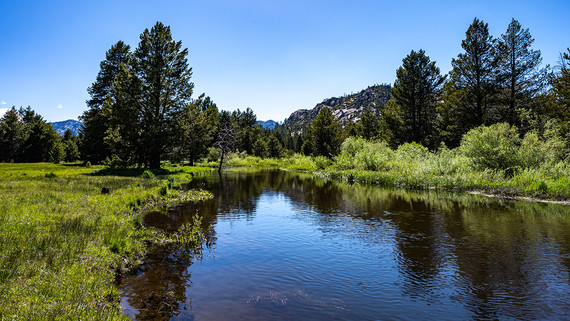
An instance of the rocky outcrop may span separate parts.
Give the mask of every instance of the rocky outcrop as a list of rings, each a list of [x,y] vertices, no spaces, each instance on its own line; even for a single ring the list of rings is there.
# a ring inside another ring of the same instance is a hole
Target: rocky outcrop
[[[375,85],[367,88],[357,93],[341,97],[335,97],[327,99],[317,105],[311,110],[301,109],[294,112],[286,119],[283,125],[289,128],[290,132],[298,132],[304,128],[318,115],[322,108],[328,107],[341,123],[343,127],[350,122],[357,122],[366,109],[368,109],[377,114],[380,115],[383,107],[390,98],[391,86],[387,85]]]

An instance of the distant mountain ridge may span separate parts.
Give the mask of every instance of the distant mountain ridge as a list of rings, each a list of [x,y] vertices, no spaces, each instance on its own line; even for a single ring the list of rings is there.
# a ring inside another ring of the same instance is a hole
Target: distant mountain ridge
[[[373,85],[357,93],[341,97],[335,97],[327,99],[317,105],[312,109],[301,109],[294,112],[284,121],[283,126],[288,127],[291,132],[299,132],[304,128],[318,115],[322,108],[328,107],[343,126],[351,122],[355,122],[359,120],[366,109],[370,110],[376,114],[379,115],[390,98],[391,90],[391,85]]]
[[[64,121],[52,122],[51,124],[56,130],[59,135],[63,136],[66,130],[66,129],[70,129],[71,131],[74,135],[78,135],[81,129],[82,123],[82,122],[75,120],[70,119]]]
[[[257,122],[261,127],[265,129],[269,129],[273,130],[278,124],[278,122],[271,120],[267,120],[269,121],[257,121]]]

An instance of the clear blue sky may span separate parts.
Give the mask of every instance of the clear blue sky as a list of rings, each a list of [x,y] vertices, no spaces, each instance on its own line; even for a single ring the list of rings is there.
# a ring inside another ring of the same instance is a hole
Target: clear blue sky
[[[194,97],[205,91],[222,109],[230,110],[252,108],[260,120],[282,120],[298,109],[312,107],[326,98],[358,91],[374,84],[394,82],[396,69],[401,65],[401,60],[412,50],[424,49],[444,74],[449,71],[451,59],[462,51],[460,44],[470,23],[477,17],[488,23],[492,35],[496,37],[504,33],[511,18],[517,19],[535,38],[534,49],[541,50],[544,64],[556,65],[560,53],[570,46],[570,0],[520,1],[453,0],[443,1],[378,0],[362,1],[261,0],[141,1],[54,1],[0,0],[0,108],[30,106],[49,121],[76,119],[86,109],[87,89],[95,79],[106,51],[120,39],[136,48],[141,33],[158,21],[171,26],[173,37],[189,49],[189,62],[193,69]]]

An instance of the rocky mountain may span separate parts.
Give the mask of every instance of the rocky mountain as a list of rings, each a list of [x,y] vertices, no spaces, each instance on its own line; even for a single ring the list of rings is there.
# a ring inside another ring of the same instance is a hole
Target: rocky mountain
[[[311,110],[301,109],[294,112],[285,120],[283,126],[288,128],[292,132],[298,132],[304,128],[318,115],[322,108],[328,107],[341,123],[343,127],[348,123],[358,121],[366,109],[368,109],[379,115],[383,107],[390,98],[391,85],[373,85],[357,93],[341,97],[335,97],[327,99],[317,105]]]
[[[56,122],[52,122],[51,125],[55,128],[59,135],[63,136],[66,129],[70,129],[74,135],[78,135],[79,132],[81,128],[82,123],[79,121],[70,119],[68,120]]]
[[[267,120],[269,121],[257,121],[260,126],[265,129],[271,129],[271,130],[275,129],[275,126],[278,125],[278,122],[271,120]]]

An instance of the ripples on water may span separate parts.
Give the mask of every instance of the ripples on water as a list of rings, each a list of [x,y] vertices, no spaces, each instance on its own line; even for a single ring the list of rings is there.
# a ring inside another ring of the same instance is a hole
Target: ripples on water
[[[273,171],[227,173],[220,182],[217,174],[195,184],[214,192],[215,198],[200,205],[179,206],[165,213],[149,213],[144,223],[171,231],[188,222],[197,211],[203,216],[212,247],[202,260],[183,261],[164,249],[154,249],[138,273],[123,279],[121,305],[129,316],[142,320],[170,319],[189,320],[350,320],[427,319],[438,320],[477,319],[569,319],[570,294],[570,208],[562,206],[503,201],[461,194],[431,192],[417,193],[329,182],[312,176]]]

